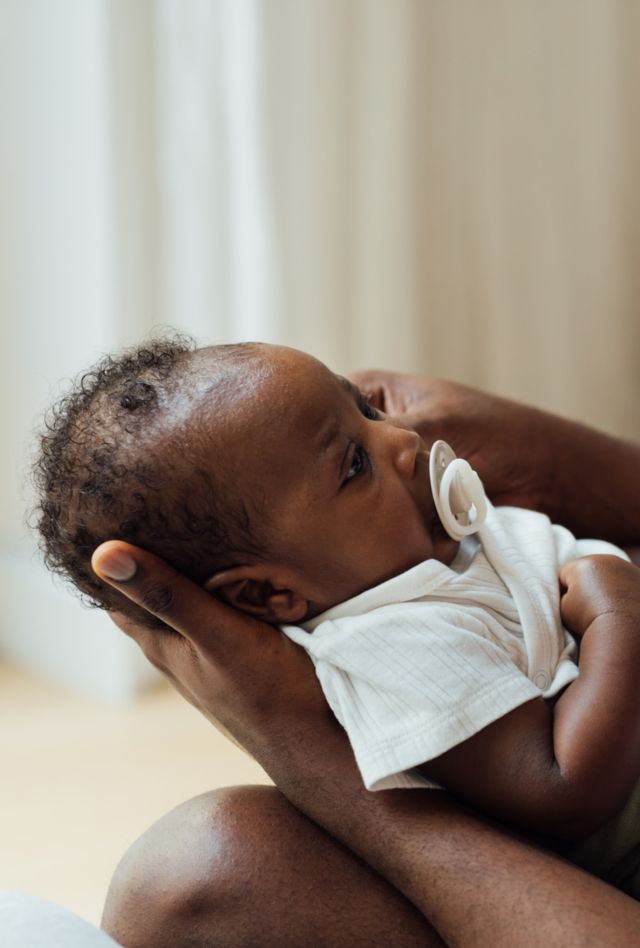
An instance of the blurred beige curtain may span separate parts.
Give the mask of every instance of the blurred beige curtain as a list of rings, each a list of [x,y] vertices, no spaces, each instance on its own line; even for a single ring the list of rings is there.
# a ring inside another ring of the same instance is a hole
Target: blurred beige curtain
[[[160,252],[165,322],[191,321],[214,337],[256,335],[305,347],[339,368],[370,364],[445,374],[553,408],[629,434],[640,435],[638,415],[640,335],[637,253],[640,227],[639,157],[640,5],[630,0],[454,0],[162,0],[157,7],[157,78],[162,219]]]
[[[0,5],[0,78],[6,101],[0,130],[0,444],[0,651],[49,674],[115,698],[134,693],[144,676],[132,646],[105,621],[96,638],[85,633],[105,617],[83,613],[38,570],[24,526],[24,476],[31,432],[61,380],[82,370],[102,352],[132,342],[161,322],[185,328],[204,342],[253,337],[301,346],[339,369],[369,365],[449,375],[640,438],[639,402],[640,86],[640,3],[631,0],[138,0],[1,0]]]

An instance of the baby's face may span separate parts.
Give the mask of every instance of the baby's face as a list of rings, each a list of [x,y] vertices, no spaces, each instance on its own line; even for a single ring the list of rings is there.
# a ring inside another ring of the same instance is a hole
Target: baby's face
[[[417,433],[373,409],[357,388],[305,353],[279,347],[265,347],[264,362],[237,399],[232,422],[223,425],[231,438],[231,471],[240,494],[251,501],[247,506],[254,511],[266,511],[270,525],[268,541],[274,559],[295,572],[309,603],[309,615],[316,614],[431,557],[450,563],[458,546],[445,534],[436,515],[429,482],[429,449]],[[213,416],[211,426],[219,425],[220,419]]]

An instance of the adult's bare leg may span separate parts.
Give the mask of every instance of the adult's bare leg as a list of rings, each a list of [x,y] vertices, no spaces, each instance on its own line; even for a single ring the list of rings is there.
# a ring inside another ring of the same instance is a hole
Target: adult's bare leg
[[[239,787],[205,793],[176,808],[154,825],[132,846],[117,868],[106,900],[102,928],[128,948],[235,948],[312,945],[316,948],[343,948],[347,946],[426,948],[444,944],[421,914],[405,898],[335,840],[292,807],[275,787]]]
[[[103,565],[111,560],[121,580],[112,580],[131,600],[152,611],[179,634],[162,636],[140,624],[122,620],[122,627],[140,643],[149,659],[168,674],[183,694],[213,722],[230,733],[256,758],[293,806],[364,861],[421,912],[450,947],[546,948],[550,945],[640,948],[640,904],[562,861],[499,830],[455,802],[445,793],[393,790],[370,794],[364,787],[345,734],[328,709],[308,658],[298,647],[270,627],[231,610],[148,553],[117,542],[102,548],[94,564],[99,575],[109,576]],[[303,856],[314,850],[318,836],[306,835],[306,843],[292,842],[289,827],[275,824],[264,865],[290,869],[281,873],[278,890],[290,884],[295,899],[319,891],[322,879],[313,860],[308,867]],[[187,896],[208,911],[206,898],[224,905],[224,885],[211,893],[209,867],[230,860],[246,861],[242,845],[253,845],[244,825],[248,817],[242,810],[226,819],[235,844],[231,846],[214,833],[214,858],[186,859],[196,865],[195,884],[175,883],[183,907]],[[253,889],[241,893],[232,865],[226,898],[234,925],[250,903]],[[329,871],[348,918],[353,877],[337,880],[335,861]],[[172,893],[170,868],[151,887],[155,907]],[[310,916],[299,918],[291,911],[306,945],[323,929],[317,922],[311,938]],[[144,903],[143,883],[150,873],[132,871],[129,877],[138,885],[138,905]],[[327,919],[334,906],[330,898],[321,905],[322,917]],[[104,921],[111,931],[114,914],[110,908]],[[349,944],[342,925],[337,944]],[[258,945],[269,943],[261,925]],[[234,943],[251,944],[249,933]],[[214,925],[210,927],[210,945],[215,945]],[[122,556],[128,573],[122,579]],[[255,886],[255,871],[246,877]]]
[[[117,869],[108,894],[102,923],[105,930],[128,948],[237,948],[312,945],[316,948],[441,946],[445,943],[405,898],[323,831],[295,810],[274,787],[237,787],[208,793],[184,803],[153,826],[132,846]],[[428,850],[433,869],[434,923],[454,932],[451,945],[469,948],[491,943],[518,948],[555,944],[568,948],[638,948],[640,944],[640,906],[604,884],[556,858],[539,851],[471,818],[469,824],[449,813],[454,844],[450,845],[439,830],[417,847]]]

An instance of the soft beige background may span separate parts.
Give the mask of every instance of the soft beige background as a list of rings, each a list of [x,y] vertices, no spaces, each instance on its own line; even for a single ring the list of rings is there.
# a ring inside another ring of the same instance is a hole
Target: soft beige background
[[[150,676],[132,648],[99,616],[83,612],[41,573],[24,525],[24,472],[32,430],[63,379],[81,370],[103,351],[129,343],[161,323],[185,328],[205,342],[258,338],[305,347],[340,370],[371,365],[444,374],[565,413],[628,436],[638,437],[640,322],[638,312],[640,221],[640,4],[632,0],[70,0],[0,0],[0,158],[0,651],[8,666],[0,678],[0,748],[3,758],[0,885],[19,885],[95,914],[117,851],[167,806],[237,773],[204,724],[172,704],[121,707],[143,690]],[[15,676],[9,662],[73,687],[76,696]],[[171,765],[198,727],[202,743],[176,767]],[[98,763],[88,781],[88,759]],[[134,794],[128,808],[121,788]]]
[[[183,801],[218,786],[269,782],[257,764],[213,729],[166,684],[150,690],[131,707],[115,707],[100,703],[0,664],[0,750],[3,777],[0,783],[0,888],[20,889],[71,909],[98,924],[111,874],[127,847],[153,822]]]

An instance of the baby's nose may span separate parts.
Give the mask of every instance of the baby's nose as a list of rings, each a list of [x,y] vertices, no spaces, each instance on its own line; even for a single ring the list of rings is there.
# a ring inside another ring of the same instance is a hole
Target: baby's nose
[[[393,462],[399,474],[404,478],[413,478],[417,460],[421,445],[421,440],[418,434],[412,429],[393,424],[392,438],[393,442]]]

